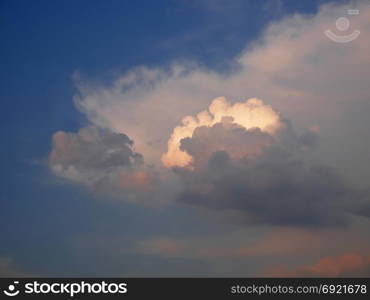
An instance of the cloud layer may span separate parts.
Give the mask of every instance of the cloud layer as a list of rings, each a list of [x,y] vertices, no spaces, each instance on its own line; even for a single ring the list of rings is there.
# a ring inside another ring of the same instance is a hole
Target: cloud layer
[[[311,265],[305,265],[292,270],[283,266],[274,268],[266,272],[265,276],[274,277],[370,277],[370,257],[354,253],[348,253],[339,256],[323,258]]]

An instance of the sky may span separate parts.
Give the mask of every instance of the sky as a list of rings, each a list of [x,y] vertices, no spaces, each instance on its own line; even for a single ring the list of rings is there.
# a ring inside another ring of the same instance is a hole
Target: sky
[[[0,7],[0,128],[2,140],[0,146],[0,277],[34,276],[229,277],[370,276],[370,130],[370,37],[370,4],[366,1],[212,0],[124,1],[20,1],[0,0]],[[358,30],[359,36],[345,42],[335,42],[324,33],[329,30],[339,37],[350,37]],[[349,22],[347,29],[338,25],[343,18]],[[348,9],[357,9],[359,14],[348,14]]]

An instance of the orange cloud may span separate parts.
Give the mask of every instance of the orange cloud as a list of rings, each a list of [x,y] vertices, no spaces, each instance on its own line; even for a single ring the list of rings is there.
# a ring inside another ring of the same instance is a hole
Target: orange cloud
[[[149,191],[153,188],[152,183],[153,179],[151,175],[147,172],[142,170],[139,170],[135,171],[122,171],[119,176],[119,183],[122,188],[129,190],[136,190]]]
[[[285,266],[278,266],[269,270],[265,274],[265,276],[278,277],[333,277],[370,276],[370,256],[365,256],[354,253],[348,253],[340,256],[330,256],[322,258],[312,265],[304,265],[295,269],[290,269]]]
[[[257,240],[239,245],[235,247],[216,247],[210,248],[204,247],[201,251],[205,256],[222,257],[226,258],[267,257],[273,257],[277,259],[292,256],[303,258],[309,255],[322,253],[324,251],[335,251],[342,248],[342,251],[349,251],[343,243],[345,239],[352,249],[360,249],[365,247],[360,238],[352,232],[345,232],[341,230],[332,230],[330,229],[317,231],[313,230],[308,230],[296,228],[277,228]]]

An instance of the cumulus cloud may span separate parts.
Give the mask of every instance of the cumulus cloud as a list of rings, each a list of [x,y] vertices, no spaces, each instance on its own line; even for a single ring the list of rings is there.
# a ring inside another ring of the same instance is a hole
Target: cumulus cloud
[[[232,118],[225,119],[211,126],[200,126],[195,129],[193,135],[180,141],[180,149],[187,152],[193,158],[192,169],[177,168],[177,172],[183,177],[186,183],[184,191],[178,201],[219,209],[235,210],[245,213],[247,221],[276,224],[317,225],[337,224],[345,222],[345,213],[341,207],[352,193],[332,168],[320,165],[315,166],[306,162],[304,155],[304,147],[307,143],[302,137],[295,134],[289,123],[278,122],[280,130],[263,131],[252,123],[249,129],[234,123]],[[262,122],[265,114],[259,114],[257,120]],[[257,104],[263,106],[262,101]]]
[[[365,149],[370,150],[370,145],[365,139],[358,141],[354,124],[359,124],[360,120],[367,124],[366,104],[368,97],[368,79],[370,75],[370,62],[368,54],[370,23],[370,5],[364,1],[353,4],[338,5],[330,4],[322,6],[316,15],[291,15],[269,25],[259,39],[253,44],[249,44],[239,56],[233,59],[237,66],[233,72],[222,74],[200,68],[194,63],[174,64],[166,69],[138,67],[119,78],[110,86],[92,86],[87,82],[79,81],[78,86],[80,93],[75,99],[79,109],[84,113],[93,124],[117,132],[126,133],[134,140],[138,152],[143,154],[148,162],[160,163],[161,155],[167,151],[167,139],[172,133],[173,129],[184,116],[193,115],[207,107],[211,99],[221,95],[236,102],[251,95],[263,99],[301,127],[320,126],[324,137],[321,154],[325,159],[347,171],[355,170],[352,175],[361,180],[364,174],[370,174],[370,167],[366,161]],[[345,13],[347,9],[355,7],[361,11],[359,15],[350,17],[351,29],[359,29],[364,33],[356,40],[347,44],[339,44],[330,40],[324,35],[324,31],[329,28],[335,29],[335,20]],[[354,159],[346,159],[349,151],[356,154]],[[340,134],[344,129],[348,134],[344,135]]]
[[[119,169],[126,168],[143,163],[143,159],[141,154],[135,153],[132,149],[133,142],[124,134],[100,130],[95,127],[91,126],[80,129],[77,133],[69,133],[62,131],[55,132],[52,138],[52,152],[50,153],[49,162],[53,170],[57,175],[85,183],[91,184],[95,184],[104,178],[108,173],[115,172]]]
[[[346,222],[345,204],[350,197],[354,205],[357,197],[334,169],[321,163],[325,161],[327,165],[336,166],[355,182],[364,182],[370,173],[370,167],[366,149],[370,150],[368,127],[368,79],[370,75],[368,48],[370,35],[363,34],[356,40],[347,44],[338,44],[328,39],[324,34],[325,29],[335,27],[335,20],[354,5],[330,5],[323,5],[315,15],[291,15],[269,25],[259,39],[245,48],[239,56],[233,59],[237,66],[232,72],[225,74],[203,69],[194,63],[174,64],[164,69],[139,67],[118,78],[109,86],[92,85],[80,79],[76,79],[79,94],[74,98],[78,109],[84,113],[93,126],[76,133],[57,132],[54,136],[53,148],[50,158],[50,165],[55,174],[87,185],[96,190],[127,196],[127,192],[145,197],[157,186],[163,186],[157,195],[188,203],[225,210],[241,210],[248,221],[275,224],[299,224],[303,225],[342,224]],[[358,2],[359,15],[351,19],[351,26],[365,33],[370,31],[370,5],[365,2]],[[311,155],[307,149],[317,146],[320,135],[320,147]],[[267,103],[255,98],[239,102],[249,96],[261,98]],[[176,171],[161,169],[163,165]],[[364,137],[359,139],[358,129]],[[302,127],[310,129],[302,133]],[[183,188],[180,198],[177,193]]]
[[[196,129],[200,127],[207,127],[212,126],[224,120],[231,118],[233,122],[242,128],[246,129],[253,128],[258,128],[263,131],[273,133],[281,127],[281,122],[279,116],[270,106],[266,105],[259,99],[253,98],[248,100],[243,103],[238,102],[232,105],[222,96],[213,100],[208,110],[203,111],[198,113],[196,117],[190,116],[184,117],[182,121],[183,125],[175,127],[171,136],[168,142],[168,151],[162,157],[163,164],[167,167],[184,167],[188,165],[192,162],[192,158],[189,153],[182,150],[180,146],[182,140],[191,137]]]
[[[231,121],[233,120],[225,118],[219,123],[217,123],[210,128],[205,126],[200,127],[195,130],[193,136],[185,139],[181,140],[181,148],[185,153],[189,153],[192,157],[192,165],[197,169],[203,169],[208,163],[208,159],[213,158],[208,164],[212,167],[217,168],[217,164],[224,164],[230,155],[232,160],[247,158],[251,159],[261,154],[264,148],[273,143],[273,138],[268,134],[263,132],[257,128],[246,130]],[[228,156],[224,160],[222,157],[223,153]]]
[[[176,182],[172,179],[168,177],[165,178],[159,173],[144,164],[143,156],[133,150],[133,142],[127,135],[120,133],[114,133],[108,130],[102,130],[92,126],[80,129],[77,133],[71,133],[60,131],[56,132],[53,136],[52,150],[49,156],[49,164],[52,170],[56,175],[67,179],[71,181],[83,184],[99,194],[103,194],[124,199],[135,202],[154,202],[162,200],[157,197],[166,199],[167,197],[162,190],[165,188],[170,198],[176,189]]]

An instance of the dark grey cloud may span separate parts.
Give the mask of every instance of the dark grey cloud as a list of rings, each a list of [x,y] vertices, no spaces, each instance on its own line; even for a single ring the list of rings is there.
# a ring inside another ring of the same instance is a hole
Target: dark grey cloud
[[[181,143],[182,150],[186,151],[194,157],[194,170],[176,169],[186,183],[185,189],[178,201],[223,210],[237,210],[243,213],[249,222],[254,222],[284,225],[338,225],[347,223],[347,214],[344,208],[349,199],[354,195],[334,169],[320,165],[310,165],[305,159],[305,147],[313,145],[314,135],[297,136],[288,122],[283,130],[273,136],[256,129],[247,130],[229,122],[223,122],[210,127],[202,127],[195,130],[192,138],[183,139]]]
[[[52,169],[57,175],[73,180],[93,184],[101,180],[109,174],[121,169],[139,165],[143,163],[143,158],[141,154],[137,153],[132,150],[133,142],[125,134],[113,133],[109,131],[99,129],[93,126],[80,129],[77,133],[69,133],[61,131],[56,132],[53,136],[52,143],[52,151],[49,157],[49,163]]]
[[[125,134],[115,133],[105,130],[99,129],[93,126],[89,126],[81,129],[76,133],[70,133],[62,131],[58,131],[53,135],[52,144],[52,150],[49,156],[49,165],[55,175],[65,178],[73,182],[84,184],[97,193],[105,193],[122,196],[122,190],[128,191],[140,189],[140,184],[146,185],[150,180],[150,176],[142,170],[142,174],[137,172],[143,165],[143,156],[133,150],[133,141],[128,138]]]
[[[144,164],[144,157],[133,150],[133,142],[127,135],[100,129],[94,126],[90,126],[81,129],[76,133],[70,133],[62,131],[58,131],[53,135],[52,144],[52,150],[49,156],[49,166],[55,175],[86,186],[96,194],[125,200],[131,202],[138,202],[144,204],[156,204],[170,201],[178,191],[181,185],[173,175],[162,176],[161,171]]]
[[[314,131],[310,131],[308,130],[302,134],[299,138],[300,138],[300,142],[304,145],[308,147],[315,147],[318,143],[318,134]]]
[[[265,146],[271,145],[274,141],[274,138],[266,132],[262,132],[259,128],[253,128],[249,130],[245,130],[245,128],[232,122],[233,121],[232,117],[224,117],[221,123],[218,123],[211,127],[206,126],[202,126],[195,129],[192,138],[188,138],[182,139],[180,149],[191,155],[194,159],[193,165],[198,169],[203,167],[208,163],[208,159],[214,151],[227,149],[228,154],[235,158],[243,158],[252,157],[259,154]]]
[[[358,190],[357,193],[357,197],[355,198],[359,199],[355,204],[349,205],[348,204],[348,209],[354,214],[365,217],[370,218],[370,189],[368,188],[369,189]]]

